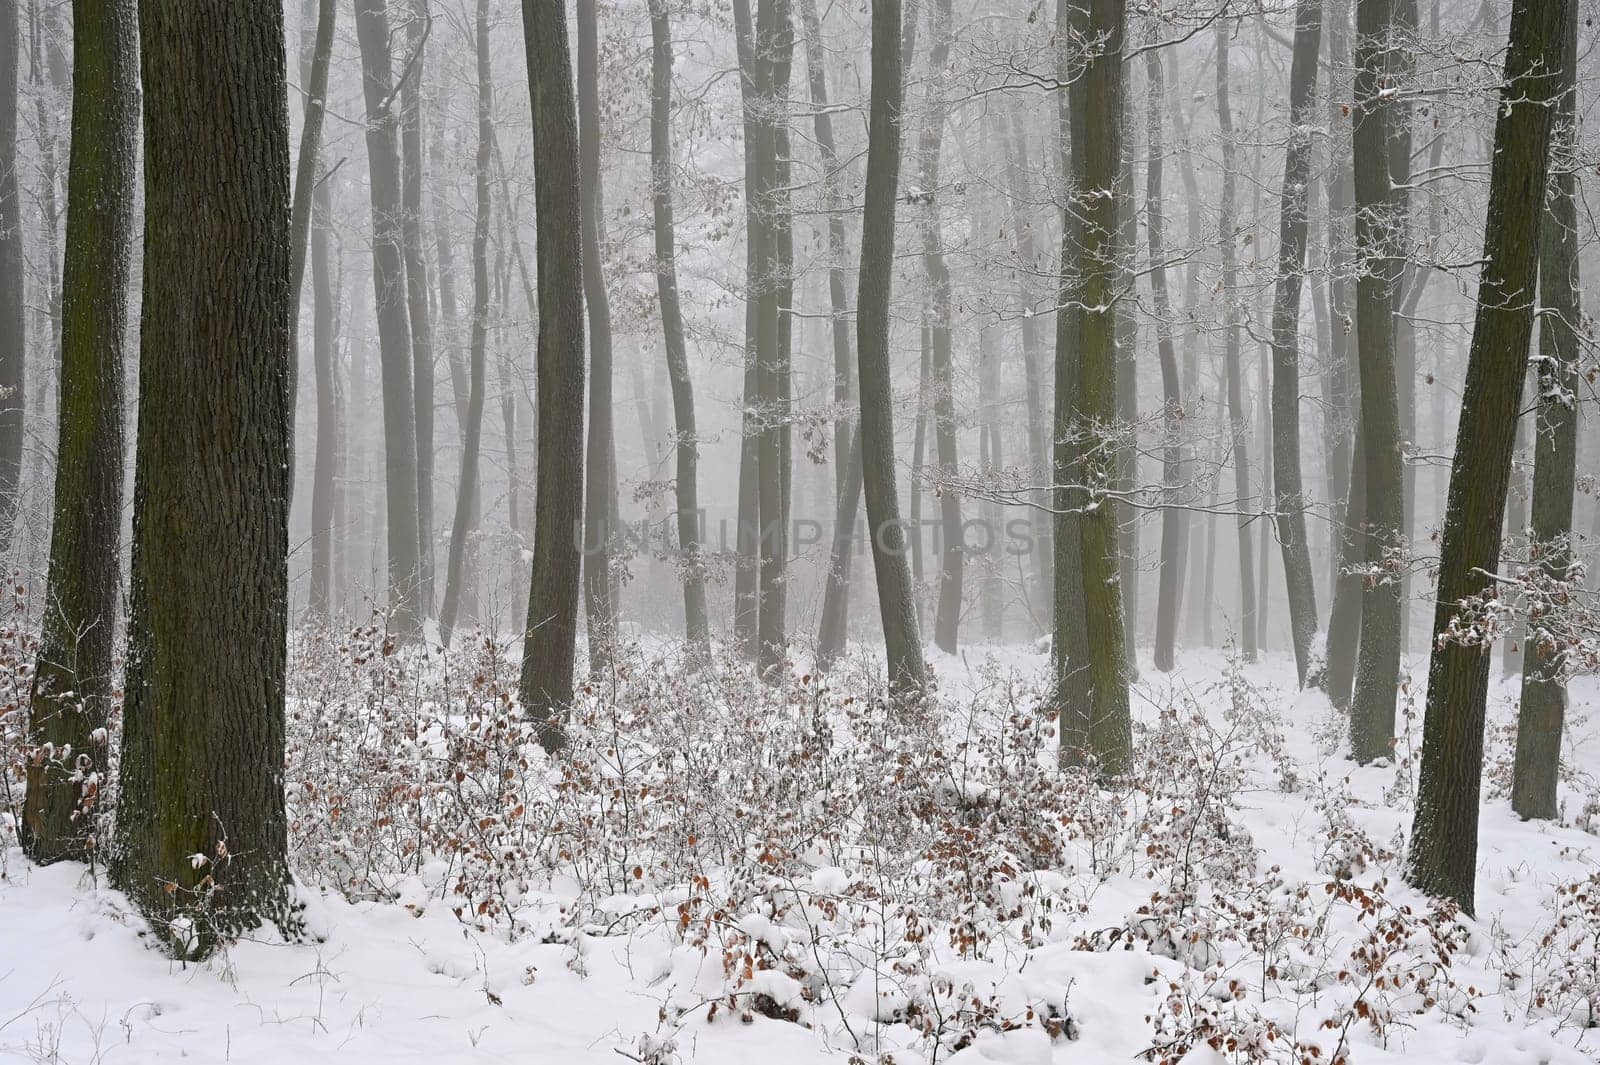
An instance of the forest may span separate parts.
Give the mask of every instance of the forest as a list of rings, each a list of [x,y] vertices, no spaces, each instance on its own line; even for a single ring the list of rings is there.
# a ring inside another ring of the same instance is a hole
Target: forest
[[[0,1060],[26,1062],[635,1062],[641,1065],[1101,1065],[1580,1065],[1600,1059],[1600,341],[1583,282],[1600,274],[1600,144],[1599,0],[0,0]]]

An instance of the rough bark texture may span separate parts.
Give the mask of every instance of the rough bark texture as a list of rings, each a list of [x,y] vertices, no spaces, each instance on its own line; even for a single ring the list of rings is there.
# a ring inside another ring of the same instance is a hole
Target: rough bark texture
[[[860,388],[863,483],[890,682],[899,691],[920,692],[925,684],[925,669],[908,565],[905,529],[900,521],[894,459],[893,403],[889,351],[889,313],[893,279],[894,231],[902,136],[902,108],[904,95],[901,44],[901,6],[898,0],[876,0],[872,7],[871,96],[866,181],[857,300],[857,346]]]
[[[1070,248],[1076,307],[1072,319],[1077,362],[1076,386],[1066,398],[1071,410],[1071,432],[1083,450],[1078,472],[1086,486],[1103,484],[1114,478],[1115,448],[1103,432],[1116,418],[1117,343],[1115,306],[1119,275],[1119,173],[1124,110],[1122,60],[1125,14],[1122,0],[1090,0],[1086,7],[1074,9],[1075,40],[1093,42],[1080,76],[1071,83],[1070,96],[1072,182],[1069,201],[1076,241]],[[1058,612],[1080,610],[1086,623],[1088,680],[1091,700],[1087,748],[1103,772],[1119,773],[1130,753],[1131,737],[1123,607],[1119,577],[1119,506],[1113,497],[1091,493],[1078,522],[1082,593],[1080,605],[1058,603]],[[1063,398],[1058,376],[1058,403]]]
[[[519,691],[525,709],[545,726],[541,741],[551,750],[564,743],[557,716],[572,698],[582,530],[585,388],[579,151],[570,55],[563,0],[522,0],[531,101],[534,149],[538,306],[537,480],[534,549]]]
[[[1241,612],[1238,624],[1242,656],[1247,662],[1256,660],[1258,641],[1256,575],[1250,510],[1249,435],[1244,398],[1237,280],[1236,145],[1230,94],[1229,52],[1233,27],[1220,21],[1217,28],[1217,105],[1222,148],[1222,187],[1219,226],[1220,234],[1223,313],[1226,342],[1225,360],[1228,420],[1238,522],[1238,570]]]
[[[107,769],[106,725],[117,682],[114,660],[124,473],[124,358],[139,116],[137,13],[134,0],[77,0],[74,6],[73,148],[69,168],[55,505],[41,642],[30,699],[29,742],[37,753],[29,762],[20,836],[29,856],[40,862],[89,856],[97,800]]]
[[[1512,10],[1505,74],[1495,129],[1483,261],[1442,541],[1438,593],[1416,806],[1408,856],[1407,879],[1426,893],[1455,900],[1467,914],[1473,913],[1485,709],[1491,658],[1487,644],[1455,636],[1463,601],[1486,592],[1499,565],[1502,520],[1533,320],[1550,145],[1557,101],[1564,93],[1563,58],[1571,55],[1565,37],[1574,31],[1574,0],[1517,0]]]
[[[1362,764],[1390,754],[1399,674],[1402,612],[1401,587],[1403,504],[1394,324],[1400,266],[1403,195],[1390,179],[1390,158],[1394,104],[1386,89],[1396,61],[1395,19],[1397,0],[1358,0],[1353,126],[1356,252],[1361,268],[1357,278],[1357,360],[1360,383],[1360,421],[1364,450],[1366,552],[1359,649],[1350,714],[1351,755]]]
[[[488,0],[477,0],[474,26],[478,85],[478,141],[475,159],[475,209],[472,247],[473,297],[466,411],[464,421],[460,474],[448,556],[444,597],[439,622],[442,643],[448,647],[460,610],[469,538],[475,533],[479,509],[481,439],[486,386],[486,354],[489,301],[487,249],[492,210],[490,176],[493,129],[493,90],[488,21]]]
[[[292,380],[289,148],[282,4],[269,0],[203,4],[170,0],[144,0],[139,11],[145,112],[145,251],[128,658],[114,878],[180,953],[205,951],[267,920],[290,932],[296,924],[287,862],[283,777]]]
[[[1577,326],[1580,322],[1578,234],[1577,127],[1577,3],[1567,3],[1571,19],[1565,32],[1558,114],[1551,163],[1551,194],[1542,227],[1539,273],[1541,316],[1532,519],[1537,571],[1552,582],[1570,580],[1578,426]],[[1524,818],[1556,818],[1557,788],[1567,691],[1562,680],[1563,650],[1543,632],[1537,616],[1530,621],[1525,653],[1511,801],[1513,809]]]
[[[1281,546],[1289,602],[1291,635],[1300,684],[1305,685],[1310,674],[1312,646],[1317,628],[1316,596],[1307,536],[1300,452],[1299,314],[1305,268],[1313,119],[1321,25],[1321,0],[1297,0],[1290,84],[1289,137],[1285,153],[1278,259],[1278,273],[1272,316],[1272,398],[1273,464],[1277,537]]]
[[[422,623],[417,447],[413,386],[413,357],[402,254],[402,204],[396,116],[393,110],[394,83],[389,50],[389,25],[385,0],[356,0],[356,26],[362,61],[364,96],[367,112],[366,140],[372,208],[372,274],[379,339],[385,462],[388,591],[391,631],[401,640],[415,639]]]
[[[676,520],[684,598],[686,639],[702,655],[709,650],[709,624],[706,600],[704,564],[701,552],[697,473],[698,445],[692,382],[689,373],[676,267],[671,121],[673,48],[666,0],[649,0],[652,35],[652,97],[651,130],[652,183],[657,288],[673,403],[676,459]]]

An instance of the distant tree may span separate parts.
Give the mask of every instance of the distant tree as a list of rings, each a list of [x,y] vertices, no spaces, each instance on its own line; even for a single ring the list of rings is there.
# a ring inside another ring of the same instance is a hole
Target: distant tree
[[[355,0],[357,38],[360,46],[367,117],[366,138],[372,211],[372,275],[379,337],[387,526],[387,562],[391,627],[399,639],[410,640],[419,636],[423,617],[417,447],[413,384],[414,359],[404,274],[402,217],[404,213],[399,157],[389,25],[385,0]]]
[[[145,246],[128,660],[113,877],[181,953],[201,953],[266,921],[290,933],[296,926],[287,861],[284,768],[292,365],[289,152],[283,5],[273,0],[204,4],[144,0],[139,11],[145,121]]]
[[[21,45],[18,0],[8,0],[0,5],[0,562],[9,567],[23,459],[24,395],[27,334],[24,289],[25,258],[17,147]]]
[[[558,717],[572,697],[580,570],[584,427],[584,342],[579,147],[564,0],[523,0],[522,8],[533,125],[537,251],[538,325],[537,468],[534,547],[519,694],[527,713],[544,725],[540,740],[550,750],[565,745]]]
[[[650,0],[652,43],[651,177],[658,298],[662,321],[668,371],[673,400],[676,461],[676,519],[685,609],[685,633],[690,646],[702,655],[709,650],[709,623],[706,601],[704,562],[701,549],[698,485],[698,441],[692,381],[689,372],[676,265],[676,236],[673,201],[673,157],[671,128],[673,51],[668,0]]]
[[[69,169],[55,501],[45,611],[30,704],[29,744],[44,755],[29,762],[21,835],[29,856],[40,862],[89,856],[93,837],[90,817],[108,772],[107,725],[117,682],[115,658],[124,472],[124,356],[133,232],[139,113],[137,8],[134,0],[77,0],[74,6],[72,149]]]
[[[1407,880],[1430,894],[1455,900],[1467,914],[1474,913],[1477,838],[1490,646],[1471,635],[1471,619],[1461,615],[1489,590],[1500,561],[1502,523],[1534,315],[1551,139],[1560,100],[1569,90],[1567,35],[1575,31],[1574,0],[1516,0],[1512,8],[1505,72],[1495,127],[1483,260],[1444,527],[1416,807],[1408,855]]]

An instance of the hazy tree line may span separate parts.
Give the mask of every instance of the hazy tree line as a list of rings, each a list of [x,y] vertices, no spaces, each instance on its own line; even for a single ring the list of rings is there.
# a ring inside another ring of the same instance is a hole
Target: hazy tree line
[[[285,649],[291,628],[377,623],[401,651],[478,630],[513,634],[521,649],[520,699],[554,752],[574,689],[642,634],[683,640],[686,668],[827,669],[850,636],[884,645],[890,682],[907,699],[928,688],[927,643],[952,656],[980,641],[1049,639],[1063,764],[1115,775],[1132,743],[1129,685],[1146,663],[1163,673],[1202,648],[1292,653],[1299,679],[1347,712],[1354,760],[1390,757],[1407,649],[1430,660],[1411,878],[1470,909],[1486,695],[1495,644],[1523,682],[1514,806],[1527,817],[1553,817],[1571,626],[1563,627],[1599,537],[1593,352],[1578,289],[1593,242],[1581,184],[1591,30],[1576,0],[1200,0],[1135,9],[1121,0],[998,3],[594,0],[302,0],[4,0],[0,34],[0,543],[42,618],[24,835],[35,858],[84,857],[87,820],[117,758],[115,879],[153,914],[206,909],[210,937],[268,920],[292,927],[281,803]]]

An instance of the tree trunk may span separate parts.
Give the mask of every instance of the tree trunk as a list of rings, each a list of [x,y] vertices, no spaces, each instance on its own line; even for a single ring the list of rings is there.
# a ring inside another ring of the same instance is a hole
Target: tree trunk
[[[1518,0],[1513,4],[1504,80],[1496,121],[1482,270],[1442,541],[1438,593],[1416,805],[1406,879],[1428,894],[1455,900],[1467,914],[1473,914],[1485,707],[1491,657],[1487,646],[1456,628],[1471,623],[1469,599],[1493,591],[1501,544],[1501,525],[1533,321],[1549,153],[1557,103],[1571,85],[1569,35],[1576,31],[1575,0]],[[1549,76],[1552,65],[1568,69],[1561,76]]]
[[[486,385],[486,348],[490,296],[487,251],[492,210],[490,176],[493,129],[493,91],[488,14],[489,0],[476,0],[475,34],[478,89],[478,141],[475,159],[475,208],[472,247],[473,287],[473,309],[470,340],[468,398],[464,422],[460,475],[448,554],[444,598],[439,621],[441,643],[448,648],[461,603],[469,539],[476,533],[479,514],[481,438]]]
[[[685,608],[685,633],[691,649],[700,656],[709,652],[709,628],[701,547],[697,476],[698,441],[692,384],[689,373],[676,270],[671,121],[673,52],[667,0],[649,0],[653,43],[651,137],[656,279],[673,403],[676,458],[676,517]]]
[[[900,0],[876,0],[872,7],[871,94],[865,195],[857,300],[857,346],[861,415],[860,424],[864,492],[885,643],[889,681],[896,690],[918,694],[925,686],[925,669],[906,556],[906,535],[899,516],[894,457],[893,407],[889,349],[889,312],[893,281],[894,231],[902,136],[903,83]]]
[[[1321,24],[1321,0],[1297,0],[1290,84],[1289,137],[1285,157],[1278,258],[1278,273],[1272,316],[1272,428],[1276,526],[1282,553],[1289,605],[1291,634],[1300,685],[1310,680],[1312,647],[1318,625],[1314,581],[1307,537],[1300,451],[1299,314],[1305,267],[1313,121]]]
[[[55,505],[43,625],[31,695],[28,743],[36,753],[48,747],[57,757],[29,759],[20,836],[30,857],[40,862],[91,857],[99,794],[108,771],[107,724],[117,682],[115,658],[124,467],[124,351],[133,231],[138,130],[138,33],[135,0],[77,0],[74,21],[74,85],[68,197]]]
[[[429,292],[423,231],[423,163],[421,97],[423,58],[429,34],[428,0],[408,0],[411,10],[406,22],[407,59],[401,75],[400,97],[401,109],[402,210],[400,227],[405,271],[405,291],[411,344],[414,414],[417,457],[420,599],[423,616],[432,616],[435,602],[434,521],[434,355],[428,296]]]
[[[616,508],[613,487],[613,358],[610,313],[600,243],[603,185],[601,174],[601,124],[599,98],[599,56],[596,0],[577,0],[577,54],[580,190],[582,205],[583,294],[588,317],[589,347],[588,429],[584,501],[583,584],[590,670],[597,673],[609,659],[617,619],[612,595],[611,564],[616,531],[611,520]]]
[[[1258,641],[1256,580],[1250,510],[1249,437],[1244,398],[1237,282],[1236,147],[1230,96],[1229,50],[1233,26],[1219,21],[1217,28],[1217,106],[1222,148],[1222,186],[1219,229],[1226,343],[1225,365],[1231,458],[1234,472],[1238,538],[1239,579],[1241,600],[1240,637],[1245,662],[1256,661]]]
[[[1577,3],[1566,3],[1570,18],[1565,27],[1558,93],[1559,106],[1553,138],[1548,209],[1543,218],[1539,270],[1541,311],[1537,418],[1532,513],[1534,565],[1540,577],[1552,582],[1572,581],[1572,535],[1578,431],[1578,361],[1579,288],[1577,144]],[[1514,810],[1523,817],[1550,819],[1557,817],[1557,788],[1566,697],[1562,673],[1564,650],[1541,629],[1537,615],[1532,618],[1526,640],[1511,803]]]
[[[23,458],[24,396],[27,325],[24,291],[25,256],[17,150],[20,48],[19,0],[5,0],[0,9],[0,564],[5,564],[8,577],[14,563],[11,556],[12,538],[16,518]],[[52,231],[55,223],[53,216],[46,220]],[[54,271],[53,254],[49,268]]]
[[[766,280],[763,271],[768,258],[766,222],[757,193],[762,183],[760,97],[754,26],[748,0],[732,0],[740,75],[746,220],[745,336],[735,563],[734,624],[735,641],[745,655],[754,659],[758,649],[761,516],[760,448],[765,420],[761,394],[759,309]]]
[[[1138,415],[1136,358],[1138,337],[1137,304],[1131,296],[1136,285],[1133,264],[1137,243],[1137,205],[1135,197],[1134,164],[1137,109],[1128,73],[1122,91],[1122,138],[1117,183],[1119,206],[1116,256],[1118,267],[1116,313],[1116,431],[1114,488],[1129,499],[1139,481],[1137,431]],[[1137,624],[1139,611],[1140,511],[1129,505],[1119,523],[1119,585],[1123,608],[1124,651],[1129,678],[1137,678]]]
[[[1351,755],[1361,764],[1390,755],[1399,673],[1402,608],[1401,591],[1403,501],[1395,355],[1395,306],[1400,267],[1404,198],[1391,179],[1390,157],[1395,104],[1387,91],[1402,46],[1396,35],[1396,0],[1357,0],[1356,62],[1353,125],[1357,259],[1365,265],[1357,279],[1357,356],[1360,384],[1360,429],[1364,444],[1366,554],[1358,657],[1350,715]]]
[[[174,954],[204,953],[268,920],[288,935],[297,930],[286,852],[284,765],[292,362],[291,217],[283,5],[269,0],[202,6],[145,1],[140,13],[145,142],[145,245],[128,661],[113,881],[167,934]]]
[[[336,10],[335,0],[307,0],[305,13],[308,24],[315,11],[314,38],[306,41],[300,56],[300,76],[307,89],[292,208],[292,256],[291,284],[294,295],[290,335],[298,341],[297,323],[308,234],[311,245],[313,284],[313,361],[316,390],[317,437],[313,463],[311,534],[312,555],[308,614],[325,622],[330,614],[336,420],[333,361],[333,316],[328,228],[331,224],[331,188],[317,175]]]
[[[538,292],[537,476],[534,548],[519,695],[527,712],[544,726],[540,741],[551,751],[565,744],[557,715],[572,699],[582,530],[584,438],[584,346],[580,164],[571,64],[563,0],[522,0],[533,126]]]
[[[1077,473],[1085,486],[1101,485],[1114,479],[1116,456],[1097,428],[1112,424],[1116,417],[1117,371],[1116,301],[1119,278],[1119,172],[1124,111],[1122,61],[1125,14],[1122,0],[1091,0],[1086,8],[1073,9],[1074,39],[1093,43],[1069,92],[1071,180],[1069,192],[1069,282],[1073,284],[1072,342],[1077,363],[1074,385],[1063,394],[1059,356],[1057,398],[1071,411],[1070,434],[1082,449]],[[1123,609],[1118,572],[1120,506],[1113,497],[1095,494],[1091,488],[1078,522],[1082,596],[1078,605],[1057,601],[1058,614],[1081,612],[1086,625],[1087,673],[1091,701],[1088,723],[1088,751],[1104,773],[1120,773],[1130,753],[1131,733]]]
[[[422,623],[417,445],[412,379],[413,359],[402,255],[402,205],[395,116],[392,106],[393,80],[389,50],[389,30],[385,0],[356,0],[356,24],[362,59],[364,94],[368,118],[366,137],[372,205],[372,273],[379,338],[384,439],[390,629],[401,640],[416,639]]]
[[[1183,446],[1181,436],[1183,404],[1178,362],[1171,326],[1172,311],[1165,268],[1165,215],[1163,197],[1163,108],[1165,104],[1164,70],[1159,51],[1146,52],[1148,162],[1146,172],[1147,232],[1153,307],[1156,323],[1158,355],[1163,387],[1163,480],[1166,491],[1162,519],[1154,656],[1155,669],[1166,672],[1174,668],[1176,635],[1187,530],[1185,512],[1175,505],[1183,476]]]

